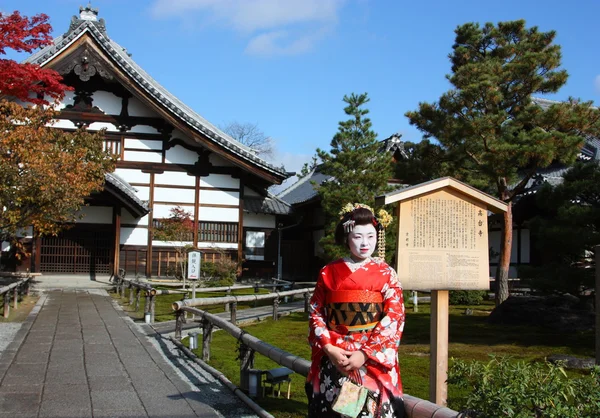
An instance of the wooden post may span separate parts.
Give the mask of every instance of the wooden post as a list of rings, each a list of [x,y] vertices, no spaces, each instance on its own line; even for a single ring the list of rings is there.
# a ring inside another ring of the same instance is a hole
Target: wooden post
[[[140,300],[140,296],[142,289],[140,288],[138,288],[136,293],[135,306],[135,310],[136,312],[139,310]]]
[[[31,278],[30,278],[25,282],[24,287],[25,285],[25,295],[28,296],[30,295],[30,284]]]
[[[229,305],[230,304],[226,303],[224,309],[225,307],[225,312],[229,312]],[[229,288],[226,293],[226,296],[231,296],[231,291]]]
[[[430,401],[444,407],[447,400],[447,387],[448,349],[448,328],[449,306],[449,290],[431,290],[431,315],[430,338]]]
[[[174,338],[180,341],[181,340],[182,328],[184,318],[183,313],[185,311],[179,310],[175,312],[177,313],[176,314],[175,334]]]
[[[232,302],[230,305],[230,322],[235,325],[237,320],[236,318],[237,314],[237,302]]]
[[[4,310],[3,314],[4,318],[8,318],[10,313],[10,296],[9,292],[6,292],[4,295]]]
[[[275,298],[273,302],[273,320],[276,321],[278,320],[278,310],[280,302],[280,300],[279,298]]]
[[[304,295],[304,312],[307,313],[309,312],[309,292],[305,292]]]
[[[240,341],[239,351],[240,365],[240,385],[242,390],[249,390],[249,374],[248,370],[254,368],[254,352],[251,348]]]
[[[145,294],[144,314],[144,317],[146,313],[150,312],[150,296],[148,291],[146,291]],[[180,311],[183,312],[180,314],[184,315],[185,312],[184,311]]]
[[[595,339],[596,365],[600,365],[600,245],[595,247],[595,257],[596,273],[595,296],[595,302],[596,324]]]
[[[19,286],[15,286],[15,287],[13,290],[13,308],[16,309],[18,308],[18,300],[19,290]]]
[[[150,297],[150,320],[152,325],[154,323],[155,315],[155,300],[156,296],[152,295]]]
[[[140,288],[136,286],[137,287],[131,286],[129,288],[129,306],[133,305],[134,299],[134,293],[137,288],[138,292]]]
[[[208,319],[203,319],[202,324],[203,333],[202,356],[203,360],[206,362],[210,361],[210,346],[212,339],[212,332],[213,326]]]
[[[192,299],[195,299],[196,297],[196,280],[193,280],[192,283]],[[192,319],[195,319],[195,314],[192,314]],[[185,299],[186,294],[184,292],[183,297]]]
[[[418,292],[416,291],[412,291],[413,305],[413,311],[416,313],[418,313]]]

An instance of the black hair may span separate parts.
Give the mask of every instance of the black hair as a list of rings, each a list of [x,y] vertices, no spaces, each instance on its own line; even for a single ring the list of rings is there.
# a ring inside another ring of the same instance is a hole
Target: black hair
[[[346,213],[336,226],[335,233],[335,242],[339,245],[347,246],[347,241],[348,233],[345,232],[344,223],[349,220],[353,220],[355,225],[366,225],[370,224],[374,226],[376,231],[381,231],[383,227],[372,212],[368,209],[364,208],[357,208],[350,212]]]

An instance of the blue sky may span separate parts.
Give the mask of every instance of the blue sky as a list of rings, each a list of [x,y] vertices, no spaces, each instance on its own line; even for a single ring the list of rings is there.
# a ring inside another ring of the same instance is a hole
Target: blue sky
[[[525,18],[529,26],[557,32],[556,42],[562,46],[563,66],[570,74],[568,84],[557,94],[546,98],[563,100],[571,96],[598,102],[600,98],[600,58],[596,28],[600,13],[600,1],[594,0],[527,0],[492,2],[481,0],[424,0],[418,1],[388,0],[96,0],[91,3],[106,22],[108,35],[131,53],[134,60],[171,92],[211,122],[221,126],[233,121],[254,123],[275,140],[277,152],[273,164],[284,164],[289,171],[297,170],[320,148],[327,150],[340,120],[346,119],[342,99],[345,94],[367,92],[371,100],[368,106],[374,129],[381,140],[398,131],[406,141],[420,141],[420,133],[409,125],[404,113],[417,108],[419,101],[436,101],[449,87],[444,75],[450,72],[449,56],[456,26],[468,22],[495,22]],[[78,0],[1,0],[0,11],[9,12],[16,10],[27,16],[43,12],[49,14],[55,37],[65,32],[71,19],[86,2]]]

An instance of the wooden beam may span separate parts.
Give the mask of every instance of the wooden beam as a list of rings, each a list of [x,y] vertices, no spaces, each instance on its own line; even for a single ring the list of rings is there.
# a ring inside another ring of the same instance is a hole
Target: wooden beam
[[[113,258],[113,275],[116,276],[118,275],[120,264],[120,242],[121,220],[121,206],[117,206],[113,208],[113,225],[115,229],[115,236],[113,250],[114,251]]]
[[[241,276],[243,253],[244,227],[244,223],[243,221],[244,211],[243,213],[244,205],[244,192],[245,182],[243,177],[240,177],[239,184],[239,210],[238,233],[238,248],[237,259],[239,267],[238,268],[238,276]]]
[[[151,210],[148,216],[148,239],[147,244],[146,267],[145,272],[147,278],[151,277],[152,269],[152,239],[153,213],[152,209],[154,204],[154,190],[155,174],[151,172],[150,177],[149,200],[149,205]]]

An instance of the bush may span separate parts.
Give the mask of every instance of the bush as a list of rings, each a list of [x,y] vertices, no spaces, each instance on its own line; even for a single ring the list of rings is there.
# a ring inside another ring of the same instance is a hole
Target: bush
[[[452,400],[453,405],[463,405],[463,417],[482,418],[510,417],[519,418],[572,418],[597,417],[600,410],[600,367],[594,367],[589,374],[579,378],[569,379],[562,366],[545,362],[530,363],[523,361],[512,361],[507,357],[500,358],[492,357],[490,362],[468,362],[454,359],[448,374],[448,383],[456,385],[461,388],[472,390],[465,398]]]
[[[483,290],[451,290],[449,294],[449,303],[452,305],[480,305],[487,296],[488,292]]]
[[[212,287],[229,286],[235,284],[237,269],[237,263],[229,258],[222,257],[214,262],[203,261],[201,265],[201,275],[204,280],[205,285],[208,287]]]

